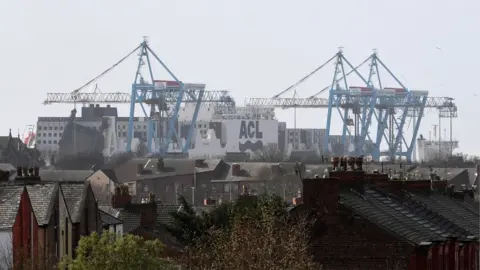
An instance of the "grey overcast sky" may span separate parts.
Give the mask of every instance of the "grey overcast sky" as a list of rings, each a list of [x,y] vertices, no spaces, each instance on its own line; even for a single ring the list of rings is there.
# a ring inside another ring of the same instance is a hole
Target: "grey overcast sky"
[[[0,133],[6,135],[9,129],[23,131],[26,125],[35,123],[38,116],[68,116],[72,106],[66,105],[42,106],[47,92],[70,92],[95,76],[125,55],[142,41],[142,36],[149,36],[151,47],[183,82],[205,82],[209,89],[228,89],[241,104],[245,97],[270,97],[286,88],[331,57],[342,45],[346,57],[355,64],[366,58],[374,48],[379,49],[379,56],[410,89],[429,90],[431,96],[453,96],[459,106],[459,118],[454,121],[454,137],[460,141],[461,151],[480,155],[479,133],[480,95],[477,88],[480,57],[480,0],[407,0],[401,1],[375,0],[326,1],[246,0],[240,1],[218,0],[203,1],[85,0],[81,1],[37,0],[1,0],[0,5],[0,78],[3,100],[0,110],[2,115]],[[102,92],[129,92],[136,66],[136,58],[132,57],[106,77],[97,82]],[[329,65],[310,81],[296,90],[301,97],[307,97],[330,83],[334,65]],[[326,110],[312,109],[298,111],[298,127],[324,127]],[[434,111],[430,111],[424,122],[420,133],[427,137],[432,124],[439,123]],[[293,127],[293,112],[278,110],[277,116]],[[126,115],[129,109],[123,105],[121,113]],[[163,76],[158,67],[158,80]],[[442,128],[447,126],[448,121],[443,121]]]

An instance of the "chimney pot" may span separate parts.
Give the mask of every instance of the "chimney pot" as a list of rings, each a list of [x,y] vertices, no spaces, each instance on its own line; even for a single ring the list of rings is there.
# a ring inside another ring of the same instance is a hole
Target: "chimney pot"
[[[29,175],[28,172],[28,168],[27,167],[23,167],[22,169],[22,173],[24,177],[27,177]]]
[[[159,158],[157,162],[157,172],[163,171],[164,169],[164,162],[163,158]]]
[[[155,194],[151,193],[149,193],[148,203],[149,202],[150,203],[154,203],[155,201]]]
[[[17,167],[17,177],[22,177],[23,173],[22,167],[18,166],[20,167]]]
[[[32,176],[34,175],[34,171],[33,168],[28,168],[28,172],[29,174],[27,175]]]
[[[39,177],[39,169],[41,169],[37,166],[35,167],[34,168],[34,175],[35,177]]]
[[[144,165],[142,164],[137,164],[137,174],[142,174],[144,170]]]

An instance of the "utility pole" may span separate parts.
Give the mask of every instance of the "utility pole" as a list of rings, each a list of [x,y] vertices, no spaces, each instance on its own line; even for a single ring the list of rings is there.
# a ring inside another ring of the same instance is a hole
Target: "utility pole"
[[[191,188],[192,188],[192,206],[196,205],[195,204],[195,197],[196,181],[196,175],[197,167],[194,167],[193,174],[193,184]]]

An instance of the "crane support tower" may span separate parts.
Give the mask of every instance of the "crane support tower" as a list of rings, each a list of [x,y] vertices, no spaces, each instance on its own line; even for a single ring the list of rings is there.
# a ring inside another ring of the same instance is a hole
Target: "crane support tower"
[[[376,50],[365,60],[355,67],[351,63],[343,54],[343,48],[338,52],[326,62],[293,85],[271,98],[250,98],[246,100],[246,104],[257,106],[271,106],[281,108],[322,108],[327,109],[326,133],[322,144],[324,155],[332,155],[332,144],[330,140],[332,119],[334,110],[338,111],[342,124],[341,146],[342,144],[344,154],[363,155],[370,155],[375,161],[385,156],[391,159],[403,158],[411,162],[419,129],[426,108],[436,108],[443,115],[447,115],[451,118],[457,117],[457,108],[451,97],[428,97],[428,91],[410,90],[404,85],[378,57]],[[295,88],[332,61],[336,61],[332,83],[308,98],[285,98],[280,96]],[[397,83],[399,87],[385,87],[380,76],[380,68]],[[350,86],[346,78],[354,73],[364,85],[360,86]],[[405,132],[407,120],[413,121],[413,129],[409,138]],[[369,74],[362,75],[358,69],[369,62]],[[328,90],[328,98],[317,97]],[[376,131],[371,134],[372,124],[376,124]],[[369,140],[371,147],[366,147],[366,140]],[[381,145],[386,145],[387,149],[383,151]],[[351,126],[354,130],[352,135]]]

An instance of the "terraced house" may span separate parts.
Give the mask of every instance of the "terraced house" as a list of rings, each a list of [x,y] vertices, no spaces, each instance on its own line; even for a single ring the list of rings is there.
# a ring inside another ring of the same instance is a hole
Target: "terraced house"
[[[81,236],[88,235],[93,232],[100,232],[105,224],[101,220],[99,209],[89,182],[85,181],[43,181],[40,176],[39,168],[30,169],[18,168],[13,179],[10,171],[1,171],[0,176],[0,222],[1,226],[0,241],[4,251],[2,255],[2,268],[27,262],[48,268],[53,267],[62,257],[67,256],[71,257],[75,256],[75,249]]]
[[[389,179],[388,175],[377,173],[369,174],[362,170],[362,159],[339,160],[334,158],[332,171],[324,178],[303,179],[303,195],[295,200],[298,204],[291,213],[312,213],[317,219],[312,233],[314,254],[317,261],[321,263],[328,269],[356,269],[360,266],[366,269],[479,269],[479,206],[471,200],[474,194],[472,190],[455,191],[454,186],[447,186],[447,180],[442,180],[432,173],[430,180],[399,180]]]

